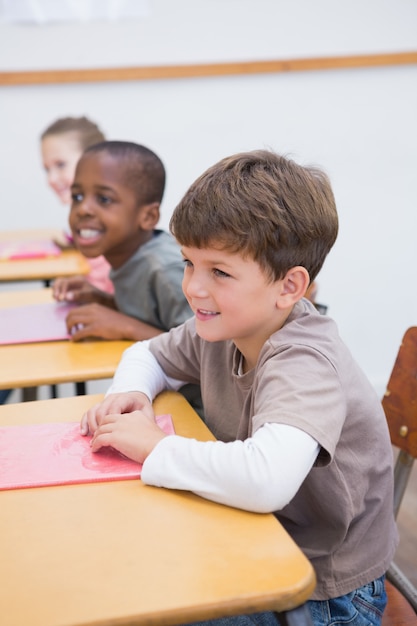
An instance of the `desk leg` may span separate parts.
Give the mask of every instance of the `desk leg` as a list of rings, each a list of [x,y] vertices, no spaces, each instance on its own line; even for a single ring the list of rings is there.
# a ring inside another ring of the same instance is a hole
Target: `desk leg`
[[[292,610],[281,613],[275,613],[278,623],[282,626],[313,626],[313,622],[309,611],[307,605],[303,605]]]
[[[86,389],[85,382],[80,382],[76,383],[76,394],[79,395],[85,395],[86,393]]]
[[[25,402],[37,400],[37,387],[26,387],[22,389],[22,401]]]

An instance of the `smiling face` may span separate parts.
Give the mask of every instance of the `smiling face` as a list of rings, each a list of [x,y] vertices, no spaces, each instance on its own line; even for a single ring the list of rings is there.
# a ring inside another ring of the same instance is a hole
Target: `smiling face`
[[[48,183],[63,204],[69,205],[71,201],[71,188],[77,163],[82,153],[82,148],[75,132],[65,133],[45,136],[41,142],[41,152],[43,164],[47,177]]]
[[[113,268],[117,268],[124,264],[140,246],[151,238],[153,229],[159,217],[157,202],[151,205],[141,205],[136,192],[126,182],[126,163],[116,159],[103,150],[102,152],[84,154],[78,163],[72,188],[72,201],[69,221],[75,246],[88,258],[104,255]]]
[[[276,281],[270,281],[257,262],[249,258],[244,258],[239,254],[213,248],[196,248],[183,246],[182,251],[185,261],[185,268],[183,282],[183,290],[196,318],[196,327],[198,335],[208,341],[221,341],[231,338],[244,356],[248,367],[254,367],[260,350],[268,337],[282,326],[288,314],[281,306],[281,293],[284,288],[285,279]]]

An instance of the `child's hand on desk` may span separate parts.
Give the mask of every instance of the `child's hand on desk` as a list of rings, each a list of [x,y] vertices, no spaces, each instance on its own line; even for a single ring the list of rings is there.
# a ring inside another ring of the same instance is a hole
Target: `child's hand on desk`
[[[147,457],[161,440],[167,436],[165,432],[161,430],[154,420],[141,411],[135,411],[131,413],[107,415],[102,421],[100,425],[95,432],[90,443],[93,452],[97,452],[103,447],[110,446],[131,459],[139,463],[143,463]]]
[[[101,447],[111,446],[126,456],[138,462],[142,463],[160,440],[166,435],[155,422],[153,409],[151,403],[145,394],[138,392],[127,392],[129,393],[112,394],[108,396],[100,403],[94,406],[81,418],[81,435],[92,434],[91,447],[94,452],[98,451]]]
[[[131,392],[127,392],[110,394],[104,398],[101,402],[92,406],[82,417],[80,428],[82,435],[94,434],[104,417],[110,414],[124,414],[139,410],[151,419],[155,419],[152,404],[149,399],[144,393],[136,391]]]
[[[67,327],[73,341],[79,341],[88,338],[95,337],[110,340],[119,340],[129,338],[129,334],[126,330],[126,325],[131,320],[127,316],[106,306],[96,303],[88,304],[72,309],[68,314],[66,320]]]
[[[57,278],[53,283],[52,287],[54,300],[60,301],[75,302],[81,304],[95,302],[100,298],[102,292],[89,283],[85,277],[81,276],[76,276],[68,278]]]

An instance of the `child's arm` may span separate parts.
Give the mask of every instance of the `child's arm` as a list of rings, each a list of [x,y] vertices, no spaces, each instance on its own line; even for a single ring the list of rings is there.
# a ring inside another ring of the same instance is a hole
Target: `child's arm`
[[[147,342],[133,346],[125,351],[110,390],[117,393],[106,398],[93,424],[94,431],[93,450],[97,451],[103,446],[112,446],[143,464],[142,479],[147,484],[192,491],[210,500],[256,512],[271,512],[283,508],[296,493],[313,465],[319,451],[319,444],[309,435],[300,429],[283,424],[266,424],[251,437],[244,441],[224,442],[201,442],[178,436],[165,437],[154,423],[151,428],[140,410],[132,409],[132,397],[142,397],[141,393],[119,393],[133,388],[146,393],[146,398],[152,398],[164,388],[180,388],[185,381],[175,381],[166,376],[151,353],[145,354]]]
[[[317,442],[302,430],[283,424],[265,424],[250,438],[244,441],[224,442],[202,442],[174,435],[167,436],[150,417],[140,410],[126,413],[110,413],[99,419],[91,443],[92,450],[96,452],[103,447],[110,446],[143,465],[141,479],[146,484],[161,487],[191,491],[207,499],[231,506],[260,513],[273,512],[281,509],[288,504],[297,492],[314,463],[319,450]],[[121,394],[113,397],[114,401],[124,400],[119,397],[132,394]]]
[[[158,328],[105,306],[93,303],[78,307],[70,311],[66,319],[67,327],[71,335],[72,340],[77,341],[92,337],[96,337],[111,340],[121,340],[125,339],[139,341],[151,338],[164,332]]]
[[[148,349],[149,341],[142,341],[125,350],[120,361],[125,364],[123,375],[119,377],[117,370],[104,400],[93,406],[81,419],[81,432],[84,436],[89,433],[94,434],[100,421],[109,414],[125,414],[138,410],[152,417],[154,416],[151,400],[165,389],[177,390],[184,385],[185,381],[175,380],[166,376],[156,359]],[[140,392],[135,390],[140,388]]]
[[[106,394],[106,397],[117,393],[121,398],[127,392],[131,390],[137,390],[144,394],[151,400],[164,390],[172,390],[177,391],[189,381],[171,378],[167,376],[155,357],[149,350],[150,341],[142,341],[137,343],[125,350],[113,378],[112,383]]]
[[[292,500],[314,464],[320,448],[317,442],[305,432],[299,429],[285,424],[267,423],[252,436],[244,441],[222,442],[201,442],[183,437],[171,436],[159,442],[144,460],[141,477],[142,481],[146,484],[168,488],[191,491],[207,499],[230,506],[260,513],[274,512],[283,508]]]

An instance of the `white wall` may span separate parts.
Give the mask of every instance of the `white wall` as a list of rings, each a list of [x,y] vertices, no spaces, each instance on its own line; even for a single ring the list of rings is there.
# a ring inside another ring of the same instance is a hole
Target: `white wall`
[[[173,208],[194,178],[218,159],[241,150],[269,147],[292,156],[301,163],[322,165],[332,180],[340,217],[340,235],[319,277],[319,300],[329,306],[329,314],[337,320],[341,334],[380,394],[384,390],[403,331],[417,322],[417,247],[415,242],[417,198],[417,65],[176,80],[0,87],[0,228],[65,226],[66,215],[45,184],[39,156],[39,134],[56,117],[85,114],[97,121],[109,138],[134,140],[156,150],[166,165],[168,176],[161,226],[166,227]],[[192,63],[381,53],[417,50],[417,3],[413,0],[353,0],[343,3],[332,0],[256,0],[149,0],[149,17],[130,22],[34,26],[0,23],[0,71]]]

